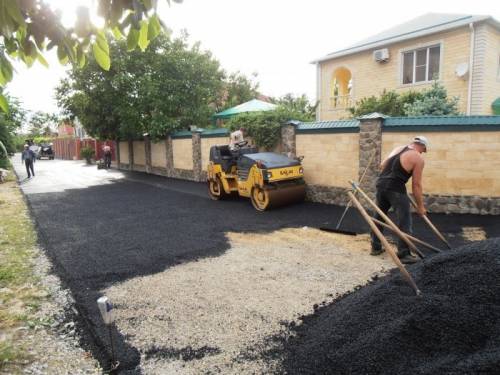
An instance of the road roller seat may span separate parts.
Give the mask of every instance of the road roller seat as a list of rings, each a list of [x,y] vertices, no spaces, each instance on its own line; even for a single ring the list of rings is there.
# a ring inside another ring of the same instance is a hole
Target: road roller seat
[[[216,164],[220,164],[223,170],[227,173],[231,172],[231,167],[236,164],[236,159],[228,145],[217,145],[210,148],[210,160]]]

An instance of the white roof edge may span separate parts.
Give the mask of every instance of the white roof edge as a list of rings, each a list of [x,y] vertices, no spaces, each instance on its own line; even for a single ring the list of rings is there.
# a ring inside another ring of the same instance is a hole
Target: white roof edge
[[[309,63],[315,64],[336,58],[349,55],[384,46],[387,46],[395,43],[420,37],[465,26],[471,23],[474,23],[486,21],[488,22],[500,30],[500,23],[490,16],[473,16],[464,20],[449,24],[428,28],[424,30],[413,32],[390,38],[385,39],[375,42],[369,43],[355,47],[343,49],[314,60]]]

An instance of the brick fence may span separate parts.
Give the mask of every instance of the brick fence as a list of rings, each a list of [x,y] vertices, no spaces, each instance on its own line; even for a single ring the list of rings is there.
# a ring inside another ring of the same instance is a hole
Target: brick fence
[[[411,117],[389,118],[379,114],[372,114],[359,119],[352,120],[305,123],[290,123],[283,126],[277,151],[305,157],[303,161],[308,198],[313,201],[334,204],[345,204],[347,200],[346,191],[349,187],[348,180],[359,181],[366,168],[366,175],[361,185],[370,195],[374,195],[376,179],[381,161],[396,145],[408,144],[415,135],[424,135],[431,141],[427,155],[423,181],[426,204],[430,212],[489,214],[500,215],[500,116]],[[206,167],[208,163],[209,150],[212,145],[228,143],[228,129],[221,128],[176,133],[160,141],[147,139],[131,141],[121,141],[117,147],[119,168],[202,182],[206,180]]]

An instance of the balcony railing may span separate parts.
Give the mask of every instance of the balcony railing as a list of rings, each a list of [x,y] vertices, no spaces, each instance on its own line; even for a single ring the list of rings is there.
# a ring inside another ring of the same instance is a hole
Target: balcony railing
[[[352,95],[339,95],[330,98],[330,109],[335,110],[344,110],[349,108],[353,106],[353,100],[351,96]]]

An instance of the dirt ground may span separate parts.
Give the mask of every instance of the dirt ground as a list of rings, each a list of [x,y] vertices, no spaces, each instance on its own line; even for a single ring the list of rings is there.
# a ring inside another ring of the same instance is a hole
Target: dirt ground
[[[283,321],[299,321],[299,317],[313,312],[313,306],[324,301],[331,301],[337,293],[343,293],[368,280],[374,275],[392,267],[388,256],[373,257],[368,254],[369,244],[367,235],[348,237],[305,227],[297,229],[286,229],[264,234],[246,233],[226,233],[232,248],[221,256],[180,265],[154,275],[132,279],[103,291],[116,305],[117,328],[141,354],[141,367],[146,374],[178,373],[183,374],[216,373],[265,373],[273,370],[277,364],[260,356],[262,351],[273,345],[265,339],[281,330]]]

